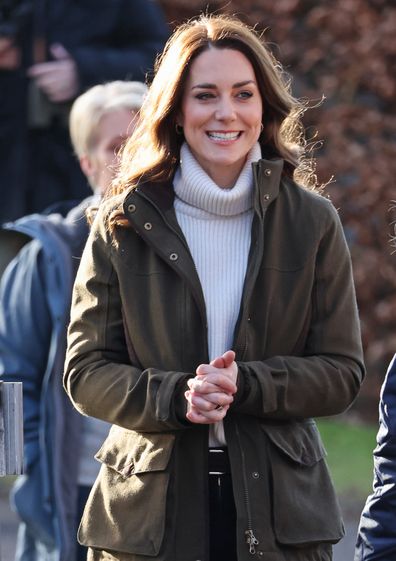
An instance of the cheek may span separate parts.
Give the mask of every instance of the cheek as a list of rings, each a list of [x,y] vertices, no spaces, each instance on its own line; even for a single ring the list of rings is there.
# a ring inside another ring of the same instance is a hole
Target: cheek
[[[251,122],[251,126],[252,134],[258,139],[262,131],[262,117],[261,113],[257,114],[257,118],[252,119]]]
[[[251,121],[252,126],[260,128],[263,118],[263,112],[261,108],[262,107],[257,107],[255,111],[251,111],[249,116]]]
[[[196,129],[203,125],[207,121],[208,117],[208,113],[205,109],[195,107],[191,105],[187,105],[184,110],[181,123],[184,129],[191,130],[195,128]]]

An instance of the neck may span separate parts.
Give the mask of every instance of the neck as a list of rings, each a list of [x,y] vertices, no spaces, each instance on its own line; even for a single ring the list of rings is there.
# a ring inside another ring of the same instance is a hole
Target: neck
[[[213,170],[207,170],[207,174],[212,180],[219,188],[228,190],[234,187],[243,168],[246,162],[247,156],[237,167],[237,169],[235,165],[231,165],[226,168],[223,168],[220,173],[215,166]]]
[[[189,206],[215,215],[230,216],[245,212],[252,207],[253,199],[253,179],[252,162],[260,159],[261,153],[258,142],[251,150],[243,167],[231,188],[226,188],[226,184],[219,185],[205,172],[195,159],[186,142],[181,149],[181,158],[180,165],[174,177],[174,189],[177,197]]]

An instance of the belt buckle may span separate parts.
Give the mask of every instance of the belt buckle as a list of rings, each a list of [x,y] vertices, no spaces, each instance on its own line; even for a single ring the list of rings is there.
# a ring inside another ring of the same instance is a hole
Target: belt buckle
[[[209,453],[220,454],[222,454],[226,451],[222,449],[210,448],[209,448]],[[213,471],[209,471],[209,475],[215,475],[220,476],[225,474],[225,472]]]

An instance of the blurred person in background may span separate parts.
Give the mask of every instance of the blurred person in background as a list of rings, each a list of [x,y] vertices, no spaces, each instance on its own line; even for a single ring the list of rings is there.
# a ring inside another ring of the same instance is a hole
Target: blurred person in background
[[[77,545],[76,536],[78,523],[87,496],[98,470],[98,464],[94,459],[94,454],[107,434],[109,426],[106,422],[82,416],[73,408],[62,387],[62,377],[71,291],[80,256],[88,234],[85,212],[89,205],[97,205],[113,176],[117,152],[132,130],[147,89],[142,82],[116,81],[92,87],[74,102],[70,115],[70,130],[72,142],[82,170],[95,194],[73,208],[65,218],[58,214],[28,216],[5,226],[10,230],[23,233],[33,239],[23,247],[4,272],[0,286],[0,379],[7,381],[23,381],[25,452],[26,474],[18,479],[12,493],[13,503],[22,521],[19,531],[16,557],[17,561],[81,561],[86,558],[85,548]]]
[[[355,561],[390,561],[396,559],[396,354],[390,364],[381,390],[379,408],[379,428],[377,436],[377,445],[373,453],[374,459],[374,469],[373,492],[367,499],[361,515],[355,552]]]
[[[330,201],[315,191],[312,162],[307,158],[300,117],[305,107],[292,96],[287,78],[259,35],[236,19],[217,16],[200,18],[178,27],[165,48],[141,112],[141,120],[125,146],[112,194],[100,207],[82,257],[74,288],[64,380],[66,390],[79,411],[114,424],[97,457],[103,463],[87,502],[78,539],[89,547],[89,561],[196,561],[247,561],[254,559],[292,561],[331,561],[333,544],[344,535],[340,511],[325,459],[325,452],[313,417],[342,413],[355,399],[365,372],[350,257],[338,214]]]
[[[65,199],[80,200],[89,195],[89,186],[73,155],[67,128],[68,113],[72,102],[77,96],[95,84],[122,79],[145,81],[145,74],[152,69],[156,55],[161,51],[169,32],[161,10],[154,0],[82,0],[75,2],[64,0],[3,0],[0,5],[0,190],[3,201],[0,210],[0,223],[34,212],[40,212],[51,204]]]

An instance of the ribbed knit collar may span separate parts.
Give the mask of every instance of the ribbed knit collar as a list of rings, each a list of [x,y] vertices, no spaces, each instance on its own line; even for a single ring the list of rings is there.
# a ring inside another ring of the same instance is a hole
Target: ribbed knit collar
[[[250,150],[245,164],[234,186],[230,189],[220,188],[205,172],[195,159],[186,143],[182,144],[181,151],[180,165],[176,172],[173,183],[176,196],[184,203],[212,214],[223,216],[231,216],[243,213],[251,209],[253,205],[253,178],[252,163],[261,158],[261,149],[258,141]]]

